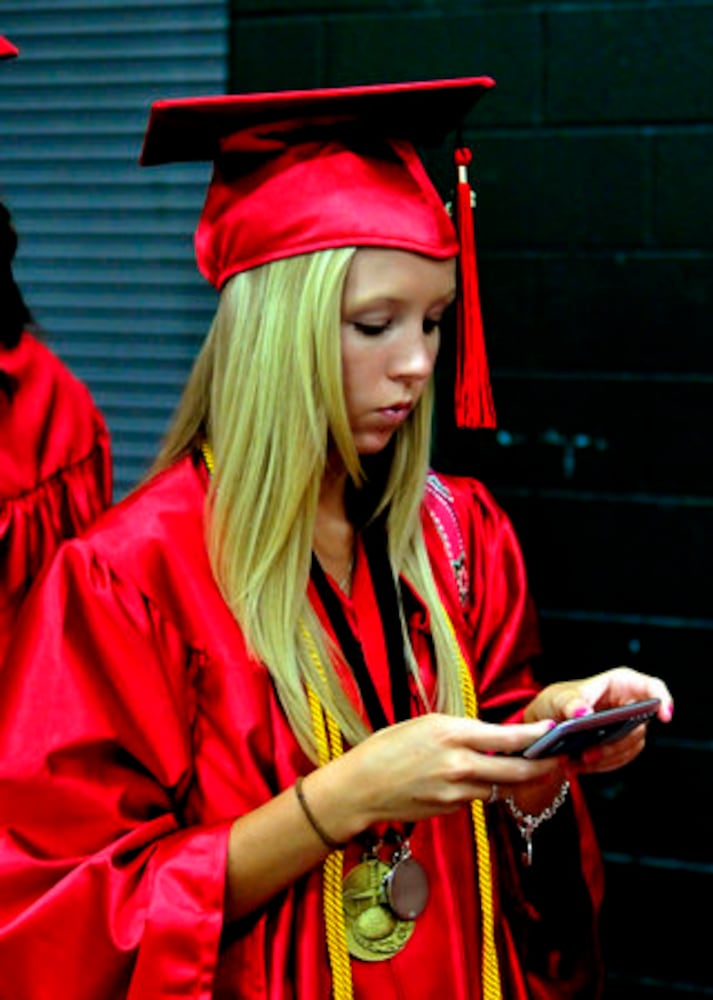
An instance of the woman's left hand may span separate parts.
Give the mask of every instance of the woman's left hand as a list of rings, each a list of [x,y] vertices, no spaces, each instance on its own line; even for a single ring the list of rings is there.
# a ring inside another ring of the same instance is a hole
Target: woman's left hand
[[[661,703],[657,715],[660,721],[669,722],[673,715],[673,699],[666,685],[661,679],[644,674],[627,667],[618,667],[586,678],[555,683],[543,689],[527,707],[524,717],[527,722],[548,718],[558,721],[590,714],[594,711],[620,706],[635,701],[658,697]],[[645,746],[646,724],[642,724],[619,740],[586,750],[573,764],[577,771],[586,773],[611,771],[621,767],[635,758]]]

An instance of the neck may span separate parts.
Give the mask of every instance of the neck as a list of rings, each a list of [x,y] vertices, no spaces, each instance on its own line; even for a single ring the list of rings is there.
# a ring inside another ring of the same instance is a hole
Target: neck
[[[318,517],[320,512],[325,513],[330,512],[332,515],[347,519],[345,503],[345,492],[347,480],[347,472],[342,463],[330,461],[327,465],[321,481],[318,503]]]
[[[323,568],[347,594],[351,592],[351,580],[354,556],[354,528],[346,513],[345,498],[345,489],[347,478],[346,470],[329,465],[325,472],[321,484],[315,523],[313,542],[313,549]]]

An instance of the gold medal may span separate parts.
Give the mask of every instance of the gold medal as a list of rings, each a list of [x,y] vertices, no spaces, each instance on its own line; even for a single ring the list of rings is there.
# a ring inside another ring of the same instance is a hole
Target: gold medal
[[[355,866],[343,880],[342,892],[347,942],[350,954],[354,957],[366,961],[380,961],[390,958],[401,950],[412,935],[415,925],[413,920],[401,920],[385,901],[384,884],[392,869],[389,865],[373,856]]]

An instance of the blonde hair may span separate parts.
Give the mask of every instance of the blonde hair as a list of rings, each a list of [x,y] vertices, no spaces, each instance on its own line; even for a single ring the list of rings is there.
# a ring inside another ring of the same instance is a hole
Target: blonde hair
[[[170,430],[154,466],[155,472],[189,451],[202,431],[212,443],[215,466],[207,508],[207,545],[215,578],[245,637],[250,652],[266,665],[297,739],[308,754],[316,759],[306,688],[310,684],[337,721],[346,740],[352,745],[365,737],[367,730],[331,670],[326,685],[308,652],[300,630],[306,624],[323,664],[335,655],[307,598],[315,520],[321,482],[327,465],[328,446],[337,450],[354,484],[363,485],[364,473],[351,435],[342,386],[340,324],[343,289],[354,248],[328,250],[274,262],[234,276],[224,288],[211,329],[191,373]],[[403,572],[413,583],[429,609],[438,670],[437,710],[463,714],[455,643],[437,591],[423,537],[420,516],[430,452],[433,397],[430,385],[410,418],[397,433],[388,477],[375,513],[388,509],[389,554],[395,576]],[[412,654],[409,665],[418,677]]]

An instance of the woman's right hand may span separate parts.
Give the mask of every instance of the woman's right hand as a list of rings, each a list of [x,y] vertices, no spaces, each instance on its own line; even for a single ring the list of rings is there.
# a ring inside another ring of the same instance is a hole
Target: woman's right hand
[[[377,731],[337,760],[309,774],[305,784],[312,808],[329,823],[330,833],[339,840],[348,840],[375,822],[386,821],[411,822],[456,810],[476,798],[488,800],[495,784],[503,796],[523,786],[550,785],[554,774],[560,774],[560,763],[555,759],[531,761],[514,755],[551,728],[548,720],[529,724],[495,725],[480,721],[433,713]]]

